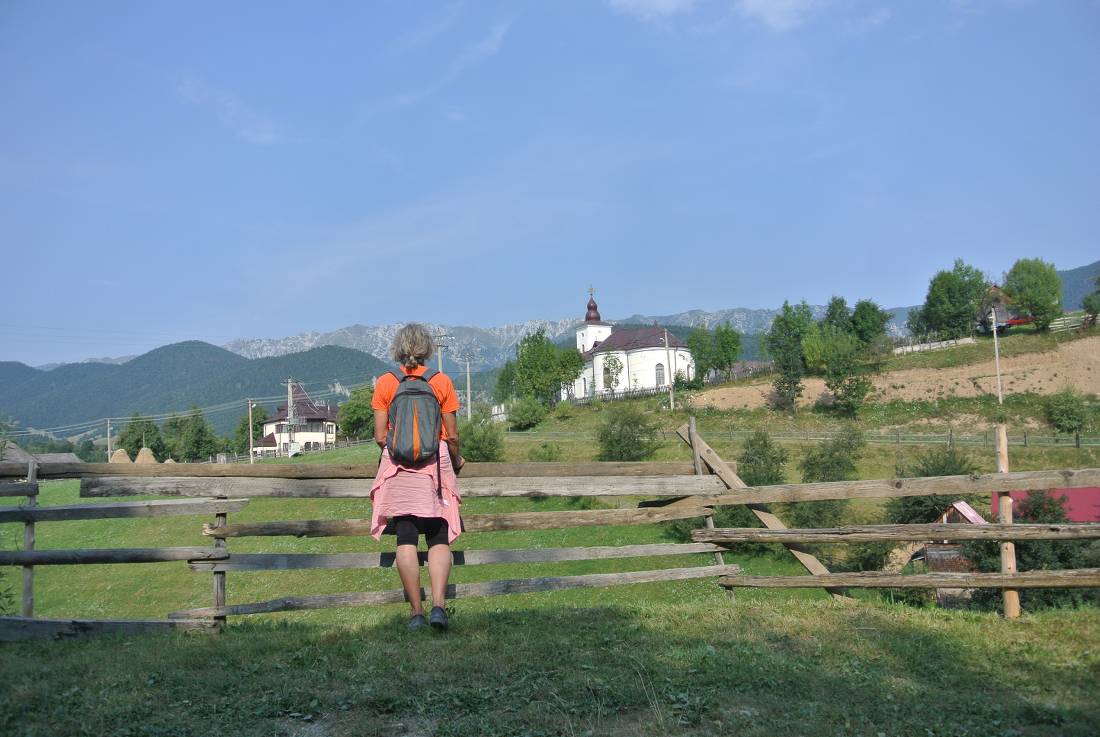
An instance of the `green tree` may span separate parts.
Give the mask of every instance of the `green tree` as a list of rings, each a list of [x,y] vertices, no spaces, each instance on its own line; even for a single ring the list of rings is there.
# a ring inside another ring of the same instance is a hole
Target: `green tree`
[[[515,369],[515,362],[509,359],[499,371],[493,393],[494,401],[499,404],[503,404],[517,396]]]
[[[374,410],[372,406],[373,390],[370,386],[366,385],[353,390],[347,400],[338,408],[337,421],[340,430],[346,437],[360,439],[368,439],[373,437],[375,426]]]
[[[942,270],[936,273],[930,282],[924,303],[919,314],[924,329],[919,334],[931,333],[942,339],[954,339],[969,335],[973,330],[977,309],[989,287],[988,281],[978,269],[957,258],[951,271]]]
[[[614,353],[604,356],[603,365],[605,384],[605,389],[614,392],[619,383],[619,379],[623,370],[623,363]]]
[[[1100,276],[1097,276],[1095,282],[1097,290],[1085,296],[1083,300],[1082,305],[1086,313],[1089,324],[1095,325],[1100,314]]]
[[[890,322],[891,314],[883,310],[873,300],[865,299],[857,302],[853,310],[851,319],[852,331],[863,347],[869,348],[886,336],[886,325]]]
[[[718,361],[715,352],[716,345],[713,334],[703,326],[693,328],[686,340],[687,348],[691,352],[695,365],[695,373],[697,377],[705,378],[711,370],[717,368]]]
[[[538,425],[546,415],[547,410],[538,400],[531,396],[526,396],[518,399],[512,403],[508,409],[508,423],[511,430],[522,431],[530,429]]]
[[[630,405],[613,406],[596,433],[599,449],[598,461],[640,461],[650,458],[660,445],[657,426],[644,412]]]
[[[186,416],[174,416],[165,422],[163,429],[164,439],[171,457],[177,460],[187,462],[202,461],[226,449],[226,442],[218,436],[206,420],[198,407],[194,407]]]
[[[963,475],[978,473],[979,467],[973,458],[966,453],[950,445],[934,447],[918,455],[911,464],[907,465],[899,463],[895,471],[896,478],[930,477]],[[933,496],[899,497],[888,499],[885,506],[887,518],[891,523],[902,524],[930,523],[937,520],[954,501],[958,500],[958,496],[931,495]]]
[[[789,459],[788,452],[773,441],[765,431],[757,430],[746,442],[737,460],[737,471],[741,479],[750,486],[771,485],[785,483],[784,468]]]
[[[795,408],[797,399],[803,392],[802,377],[805,372],[802,348],[802,340],[814,323],[809,306],[804,302],[794,307],[785,301],[780,314],[775,317],[771,327],[764,339],[764,344],[774,363],[777,376],[773,384],[775,396],[775,403],[778,408]]]
[[[830,300],[826,308],[825,314],[821,322],[823,326],[828,326],[842,332],[852,332],[852,326],[851,322],[852,316],[845,299],[840,296],[833,296]]]
[[[131,459],[135,459],[140,449],[145,447],[151,450],[158,461],[163,461],[167,456],[167,447],[163,439],[159,428],[150,418],[144,417],[135,412],[126,425],[117,436],[118,446],[124,449]]]
[[[543,442],[531,448],[528,452],[528,460],[535,462],[555,462],[561,460],[562,452],[561,447],[555,443]]]
[[[857,337],[828,325],[818,326],[814,325],[803,340],[803,348],[807,367],[824,376],[826,385],[833,396],[832,410],[844,416],[854,417],[862,406],[872,386],[867,374],[867,365],[861,358],[861,345]]]
[[[504,460],[504,440],[503,433],[498,423],[493,422],[488,408],[482,405],[473,408],[471,419],[462,419],[459,423],[459,433],[462,455],[466,460],[476,462],[499,462]]]
[[[253,442],[259,441],[262,437],[263,424],[267,417],[267,410],[261,405],[254,405],[252,412],[252,424],[250,428],[249,423],[249,417],[247,413],[242,416],[234,432],[231,444],[231,450],[238,455],[248,454],[249,450],[250,429]]]
[[[1046,330],[1052,321],[1061,314],[1062,284],[1054,265],[1037,258],[1017,260],[1005,278],[1004,290],[1012,300],[1015,309],[1030,316],[1039,330]]]
[[[583,367],[583,360],[576,349],[559,349],[546,336],[544,330],[540,329],[524,337],[517,346],[515,363],[510,368],[506,365],[498,382],[498,389],[508,388],[502,381],[507,375],[512,387],[512,396],[532,396],[547,406],[559,396],[563,385],[571,383],[579,376]]]
[[[714,367],[725,373],[727,379],[731,379],[734,368],[740,356],[742,345],[742,335],[726,322],[715,327],[713,341],[713,357]],[[697,370],[696,375],[702,377]]]

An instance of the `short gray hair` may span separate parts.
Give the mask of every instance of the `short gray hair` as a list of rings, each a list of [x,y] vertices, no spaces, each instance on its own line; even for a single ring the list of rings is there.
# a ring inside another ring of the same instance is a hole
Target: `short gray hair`
[[[401,328],[395,336],[391,345],[390,353],[393,359],[407,368],[411,369],[423,364],[433,355],[435,348],[434,340],[428,331],[423,325],[416,323],[410,323]]]

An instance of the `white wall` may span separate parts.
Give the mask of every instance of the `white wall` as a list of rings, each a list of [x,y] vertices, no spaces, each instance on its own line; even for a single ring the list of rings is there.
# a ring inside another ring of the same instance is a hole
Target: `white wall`
[[[662,346],[628,351],[603,352],[595,354],[592,361],[586,362],[581,375],[573,384],[573,397],[582,397],[592,395],[594,386],[596,393],[605,393],[611,389],[604,384],[604,360],[612,354],[618,358],[623,367],[614,391],[657,388],[656,368],[658,364],[664,365],[664,387],[671,383],[677,371],[683,372],[688,379],[693,378],[695,374],[694,360],[687,349],[672,349],[667,352]],[[567,398],[567,392],[563,391],[562,397]],[[668,366],[671,358],[672,368]]]

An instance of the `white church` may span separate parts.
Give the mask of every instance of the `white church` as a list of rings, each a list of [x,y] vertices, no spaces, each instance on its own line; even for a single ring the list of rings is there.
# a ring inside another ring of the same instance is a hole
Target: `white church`
[[[685,343],[659,325],[614,329],[610,323],[602,321],[594,296],[590,294],[584,323],[576,332],[576,343],[584,361],[584,369],[572,385],[563,386],[562,398],[598,396],[616,392],[667,387],[680,371],[688,379],[694,378],[695,368],[693,358]],[[619,372],[615,377],[613,358],[618,360]]]

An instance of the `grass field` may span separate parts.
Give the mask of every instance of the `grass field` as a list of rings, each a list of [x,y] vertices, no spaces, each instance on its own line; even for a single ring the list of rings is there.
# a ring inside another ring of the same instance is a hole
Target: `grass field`
[[[1093,735],[1100,721],[1100,612],[1092,608],[1031,613],[1011,623],[992,613],[911,608],[874,592],[860,592],[856,605],[838,605],[819,591],[743,591],[732,603],[711,579],[454,601],[451,633],[405,633],[406,606],[390,605],[234,618],[222,636],[164,635],[9,645],[0,648],[0,735],[893,735]],[[168,611],[210,605],[211,577],[179,563],[40,567],[36,571],[36,615],[51,618],[163,618]],[[38,548],[206,545],[199,517],[48,523],[38,525]],[[394,570],[229,573],[230,604],[289,595],[398,588]],[[670,541],[667,526],[642,525],[464,535],[458,549],[633,544]],[[564,563],[455,567],[454,582],[705,565],[709,555]],[[370,511],[363,501],[255,499],[231,521],[365,517]],[[245,538],[229,540],[233,552],[329,552],[391,549],[392,539],[349,538]],[[1100,449],[1012,449],[1013,469],[1097,466]],[[591,501],[478,498],[463,505],[468,513],[582,508]],[[919,447],[869,446],[859,467],[862,478],[886,477]],[[787,558],[726,555],[749,573],[796,574],[801,569]],[[378,451],[364,446],[299,458],[290,462],[373,463]],[[45,482],[40,503],[48,505],[78,502],[77,481]],[[591,441],[561,442],[565,460],[589,460],[595,455]],[[735,459],[740,445],[720,436],[716,425],[708,433],[719,454]],[[0,545],[11,550],[21,543],[21,525],[0,525]],[[508,459],[524,460],[534,436],[508,439]],[[669,438],[657,459],[689,459],[684,443]],[[867,522],[881,516],[877,502],[862,503],[853,512]],[[806,446],[791,445],[790,479]],[[0,583],[15,586],[18,569],[8,569]],[[992,453],[982,454],[981,466],[992,471]]]

